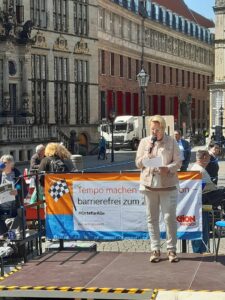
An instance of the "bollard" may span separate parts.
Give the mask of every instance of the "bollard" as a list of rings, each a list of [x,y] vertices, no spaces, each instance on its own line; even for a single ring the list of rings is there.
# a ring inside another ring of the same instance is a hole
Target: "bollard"
[[[81,155],[71,155],[71,159],[74,165],[78,170],[82,170],[83,168],[83,156]]]

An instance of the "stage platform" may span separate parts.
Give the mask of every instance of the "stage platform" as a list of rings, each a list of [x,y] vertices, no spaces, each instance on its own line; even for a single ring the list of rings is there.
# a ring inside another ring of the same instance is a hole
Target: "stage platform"
[[[51,251],[40,257],[32,260],[25,264],[20,271],[16,272],[5,278],[1,278],[0,287],[0,297],[16,297],[70,298],[107,299],[158,299],[156,295],[152,293],[154,289],[173,290],[171,289],[184,290],[192,290],[225,291],[225,255],[220,255],[217,262],[214,262],[214,256],[210,255],[183,254],[179,254],[181,261],[178,263],[170,263],[164,254],[160,263],[155,264],[149,263],[149,253],[124,253],[85,251],[66,251]]]

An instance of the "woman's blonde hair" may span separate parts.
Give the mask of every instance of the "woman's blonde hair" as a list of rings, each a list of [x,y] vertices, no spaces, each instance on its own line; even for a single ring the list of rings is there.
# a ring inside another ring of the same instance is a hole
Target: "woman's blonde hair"
[[[45,149],[45,156],[49,157],[50,156],[57,156],[62,159],[69,159],[71,155],[71,154],[66,148],[64,145],[57,143],[48,143]]]
[[[152,122],[156,122],[159,123],[161,129],[162,128],[164,131],[166,127],[166,122],[164,118],[160,115],[155,115],[151,117],[149,121],[149,127]]]

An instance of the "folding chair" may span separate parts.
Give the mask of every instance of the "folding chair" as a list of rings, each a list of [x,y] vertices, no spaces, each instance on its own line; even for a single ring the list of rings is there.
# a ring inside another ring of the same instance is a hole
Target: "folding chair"
[[[225,230],[225,220],[219,220],[221,221],[217,221],[215,224],[215,230],[217,231],[218,235],[218,239],[216,247],[215,257],[215,261],[217,261],[219,249],[220,243],[220,239],[223,235],[224,236],[223,230],[224,232]]]

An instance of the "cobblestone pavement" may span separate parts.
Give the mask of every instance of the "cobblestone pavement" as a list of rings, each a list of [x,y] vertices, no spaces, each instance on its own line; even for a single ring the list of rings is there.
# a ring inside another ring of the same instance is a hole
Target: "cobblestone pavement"
[[[102,251],[135,252],[150,252],[150,242],[145,240],[122,240],[124,241],[104,242],[98,242],[97,247],[98,251]],[[219,180],[218,185],[225,186],[225,161],[220,159],[219,164],[220,168],[219,173]],[[220,245],[220,253],[225,253],[225,238],[222,238]],[[128,155],[126,152],[126,158],[130,158],[127,160],[131,161],[135,159],[135,152],[130,152]],[[118,171],[119,163],[125,160],[120,158],[124,156],[120,153],[115,159],[118,164],[117,169]],[[198,149],[205,148],[204,146],[202,147],[194,148],[192,152],[192,157],[191,161],[193,162],[195,159],[195,153]],[[187,241],[187,251],[192,252],[191,242]],[[181,241],[178,241],[177,246],[177,251],[181,253]],[[165,241],[162,241],[162,252],[166,251],[166,245]],[[132,166],[132,169],[136,169],[134,164],[130,163],[128,169]],[[212,241],[211,239],[210,248],[212,252],[213,247]],[[106,164],[110,164],[110,162],[106,162]],[[128,167],[124,163],[123,167],[124,166]],[[102,165],[100,161],[99,166]],[[106,169],[109,170],[108,166]],[[92,160],[92,164],[94,164],[93,162]]]

